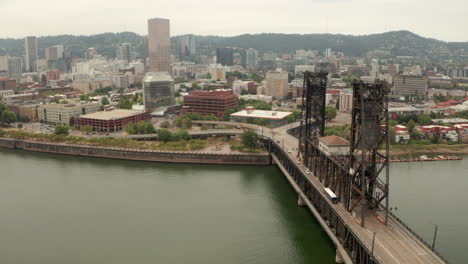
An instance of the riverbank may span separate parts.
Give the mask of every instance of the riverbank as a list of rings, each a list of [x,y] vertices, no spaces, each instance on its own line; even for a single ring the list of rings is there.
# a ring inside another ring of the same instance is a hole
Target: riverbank
[[[0,130],[0,147],[61,154],[83,156],[158,162],[180,163],[223,164],[262,165],[266,165],[270,164],[269,154],[262,151],[247,153],[231,150],[228,142],[221,142],[222,140],[214,138],[211,140],[191,140],[176,142],[143,142],[130,139],[105,137],[99,138],[87,138],[72,136],[43,134],[26,132],[18,130]]]
[[[438,144],[422,145],[413,144],[409,145],[390,145],[390,156],[394,157],[399,156],[404,156],[416,154],[468,154],[468,144],[458,144],[454,145],[442,144]]]

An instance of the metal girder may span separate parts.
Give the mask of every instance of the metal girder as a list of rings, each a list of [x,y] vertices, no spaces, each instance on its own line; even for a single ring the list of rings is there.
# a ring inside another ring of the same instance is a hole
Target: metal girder
[[[371,84],[360,81],[353,81],[353,103],[351,133],[351,142],[349,166],[351,169],[349,177],[349,185],[350,185],[346,207],[349,211],[353,211],[358,204],[360,204],[362,225],[364,226],[364,221],[367,210],[384,210],[386,223],[388,218],[389,184],[389,172],[388,168],[389,148],[388,117],[388,91],[386,82],[382,81],[377,81]],[[385,204],[381,203],[385,200]]]

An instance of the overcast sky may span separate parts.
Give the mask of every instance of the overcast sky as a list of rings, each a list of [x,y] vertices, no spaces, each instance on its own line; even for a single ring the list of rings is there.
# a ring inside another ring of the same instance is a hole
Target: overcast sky
[[[146,34],[146,19],[156,17],[169,18],[171,22],[171,35],[191,34],[232,36],[247,33],[336,33],[358,35],[378,33],[396,30],[408,30],[423,36],[448,41],[468,41],[468,0],[446,0],[442,1],[428,0],[252,0],[129,0],[0,0],[0,38],[10,37],[21,38],[27,35],[43,36],[64,34],[87,35],[108,32],[132,31],[141,34]]]

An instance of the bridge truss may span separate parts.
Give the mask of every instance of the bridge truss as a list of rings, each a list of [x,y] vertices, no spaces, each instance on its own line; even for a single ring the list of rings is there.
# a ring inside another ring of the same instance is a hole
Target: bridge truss
[[[388,220],[389,186],[389,142],[388,119],[388,90],[386,82],[382,81],[376,81],[370,84],[359,81],[353,81],[353,100],[351,133],[350,156],[349,162],[350,172],[350,187],[346,207],[350,212],[359,206],[361,211],[361,216],[363,226],[367,209],[368,210],[384,211],[385,224]]]
[[[369,210],[379,214],[387,224],[388,219],[389,193],[389,165],[388,100],[388,92],[386,83],[380,81],[370,84],[366,84],[361,81],[353,82],[353,104],[351,134],[350,155],[340,156],[329,156],[318,148],[318,138],[324,136],[326,119],[325,106],[327,79],[328,72],[321,71],[317,73],[305,72],[304,77],[304,88],[302,98],[302,117],[298,135],[299,137],[298,157],[302,162],[324,186],[330,188],[339,198],[344,207],[350,212],[355,212],[360,215],[361,225],[364,226],[366,214]]]

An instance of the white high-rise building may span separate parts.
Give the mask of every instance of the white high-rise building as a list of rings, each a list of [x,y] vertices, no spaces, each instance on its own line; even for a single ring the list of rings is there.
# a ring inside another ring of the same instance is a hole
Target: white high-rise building
[[[258,63],[258,51],[254,49],[251,48],[246,51],[246,66],[249,67],[256,67]]]

